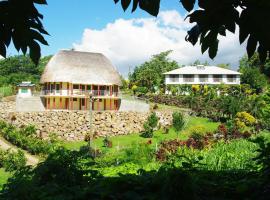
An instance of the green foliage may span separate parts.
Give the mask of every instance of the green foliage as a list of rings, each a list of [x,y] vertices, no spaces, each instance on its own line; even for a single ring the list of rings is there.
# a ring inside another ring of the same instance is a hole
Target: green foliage
[[[153,133],[155,128],[156,128],[158,124],[158,120],[159,120],[155,112],[153,112],[147,119],[147,120],[144,124],[144,131],[141,136],[146,138],[150,138],[153,137]]]
[[[260,70],[256,67],[258,66],[250,67],[244,66],[240,66],[241,78],[241,83],[244,84],[248,84],[252,87],[251,88],[256,90],[258,94],[260,92],[261,92],[267,87],[268,81],[266,76],[260,72]]]
[[[23,81],[30,81],[36,84],[38,84],[42,73],[51,56],[47,56],[40,59],[39,65],[35,65],[31,60],[29,56],[12,56],[5,59],[0,60],[0,86],[4,86],[9,85],[15,86]]]
[[[146,62],[139,66],[135,67],[133,73],[129,74],[129,78],[130,82],[132,85],[136,85],[140,87],[143,87],[148,89],[148,91],[155,92],[156,87],[161,88],[159,87],[164,87],[164,82],[165,76],[163,73],[167,72],[174,69],[178,68],[178,66],[177,62],[173,61],[172,61],[168,58],[169,54],[173,51],[167,51],[161,53],[157,55],[154,55],[151,60]]]
[[[10,86],[3,86],[1,87],[0,88],[0,98],[3,97],[10,96],[14,94],[14,91],[12,87]]]
[[[139,93],[144,94],[146,94],[148,92],[148,88],[146,87],[138,87],[136,91]]]
[[[23,149],[28,151],[33,154],[41,154],[45,155],[56,150],[59,145],[57,141],[51,140],[46,141],[41,139],[37,138],[35,134],[35,129],[33,126],[29,126],[19,129],[18,129],[13,126],[6,123],[2,121],[0,121],[0,135],[13,144]]]
[[[106,136],[103,141],[104,146],[108,148],[112,148],[112,141]]]
[[[177,132],[181,131],[183,129],[185,125],[185,121],[184,116],[182,112],[174,112],[172,115],[173,119],[172,122],[173,126]]]
[[[20,150],[17,152],[12,152],[11,150],[5,151],[0,150],[0,169],[1,167],[5,168],[6,171],[10,172],[18,170],[22,168],[26,165],[26,159],[23,152]]]

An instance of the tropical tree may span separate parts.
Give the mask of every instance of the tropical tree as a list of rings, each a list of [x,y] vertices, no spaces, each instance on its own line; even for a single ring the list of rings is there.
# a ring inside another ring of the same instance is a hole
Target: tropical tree
[[[163,73],[167,72],[174,69],[178,68],[178,65],[176,61],[173,61],[168,58],[169,54],[173,51],[166,51],[152,57],[151,60],[146,62],[139,66],[135,67],[133,73],[129,74],[129,80],[132,85],[136,84],[136,85],[140,87],[144,87],[148,88],[151,92],[155,91],[155,87],[163,87],[164,85],[165,76]]]
[[[34,83],[39,83],[39,80],[42,73],[51,56],[47,56],[42,58],[40,61],[39,65],[35,65],[32,61],[29,56],[25,56],[22,55],[18,56],[12,56],[5,59],[0,60],[0,87],[2,86],[11,85],[15,85],[21,82],[22,81],[31,81]]]
[[[250,85],[252,89],[255,89],[257,93],[259,93],[261,92],[267,87],[268,81],[266,76],[260,72],[260,70],[256,67],[246,67],[240,66],[241,78],[241,84],[246,84]]]

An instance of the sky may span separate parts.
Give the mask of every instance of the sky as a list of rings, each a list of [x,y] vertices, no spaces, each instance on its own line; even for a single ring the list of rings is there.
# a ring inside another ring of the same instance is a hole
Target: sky
[[[189,43],[184,40],[186,32],[193,26],[183,19],[187,14],[178,0],[161,0],[161,7],[160,12],[157,18],[151,16],[147,13],[139,9],[132,14],[129,8],[125,13],[122,9],[120,4],[115,5],[113,0],[47,0],[48,5],[37,6],[39,11],[45,16],[43,21],[45,29],[51,34],[45,37],[50,46],[42,46],[42,56],[51,55],[62,49],[69,49],[73,48],[79,51],[100,52],[107,56],[122,75],[126,76],[134,67],[143,63],[151,58],[151,56],[167,50],[174,50],[170,57],[175,60],[181,65],[187,65],[192,63],[196,60],[207,61],[211,64],[230,63],[233,69],[237,69],[239,59],[244,55],[245,51],[244,46],[240,46],[237,34],[235,35],[228,33],[227,37],[221,37],[219,51],[215,60],[210,60],[206,52],[203,56],[198,45],[194,47]],[[9,54],[18,54],[12,47]]]

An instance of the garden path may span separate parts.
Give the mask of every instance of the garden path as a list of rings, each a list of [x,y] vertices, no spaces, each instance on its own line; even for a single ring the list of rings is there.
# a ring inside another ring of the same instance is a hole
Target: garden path
[[[16,151],[20,148],[18,148],[7,142],[7,141],[0,137],[0,149],[4,150],[7,151],[5,150],[11,149],[11,151]],[[24,151],[23,151],[27,160],[27,163],[25,164],[29,165],[34,166],[38,164],[39,163],[39,159],[36,157]]]

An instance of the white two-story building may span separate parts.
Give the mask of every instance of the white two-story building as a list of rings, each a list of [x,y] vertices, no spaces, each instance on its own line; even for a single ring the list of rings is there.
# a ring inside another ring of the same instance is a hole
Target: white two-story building
[[[190,84],[194,85],[198,84],[200,85],[202,84],[207,85],[222,84],[239,85],[240,83],[240,77],[241,73],[231,70],[218,67],[214,66],[208,66],[198,65],[196,66],[187,66],[176,69],[169,72],[165,73],[165,79],[166,77],[165,84],[168,85],[179,85]]]

